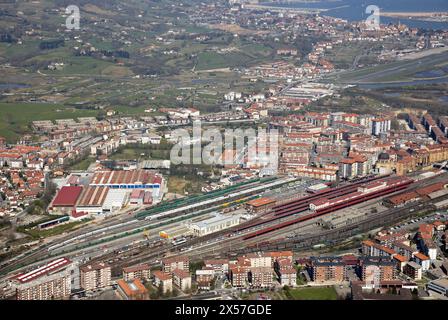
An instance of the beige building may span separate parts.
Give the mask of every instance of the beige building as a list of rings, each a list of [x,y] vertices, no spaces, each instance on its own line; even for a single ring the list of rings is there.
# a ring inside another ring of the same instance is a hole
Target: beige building
[[[186,271],[185,271],[177,269],[172,272],[173,280],[174,284],[184,292],[190,289],[191,289],[191,278],[190,274]]]
[[[167,273],[169,273],[173,271],[174,270],[178,269],[186,271],[189,271],[189,258],[186,256],[175,256],[177,257],[172,257],[166,258],[162,260],[163,271]]]
[[[153,272],[154,280],[154,285],[157,287],[162,287],[163,293],[172,292],[173,288],[173,283],[171,274],[161,271],[158,270]]]
[[[93,290],[110,286],[111,284],[111,267],[107,264],[103,262],[99,262],[101,263],[90,264],[80,267],[80,284],[82,289],[89,290]]]
[[[271,267],[272,265],[272,258],[270,253],[264,253],[258,252],[260,253],[252,253],[247,255],[246,258],[250,260],[250,263],[251,267],[256,267],[254,268],[263,267]]]
[[[249,276],[249,281],[253,287],[259,288],[263,288],[270,287],[273,285],[273,271],[272,267],[268,266],[269,267],[254,267],[250,269]]]
[[[16,296],[17,300],[57,300],[69,298],[71,291],[71,272],[73,265],[67,258],[60,258],[27,273],[19,275],[12,280],[12,285],[16,290]]]
[[[130,281],[136,279],[144,280],[148,280],[150,277],[150,268],[148,264],[142,264],[140,265],[123,268],[123,279],[126,281]]]

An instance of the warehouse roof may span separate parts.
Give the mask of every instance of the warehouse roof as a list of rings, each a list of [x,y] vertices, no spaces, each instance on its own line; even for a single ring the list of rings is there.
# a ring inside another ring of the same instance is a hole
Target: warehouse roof
[[[64,206],[74,206],[80,195],[83,189],[81,186],[65,186],[61,188],[56,197],[53,201],[53,206],[59,207]]]
[[[85,188],[77,203],[77,206],[85,207],[89,207],[102,206],[104,203],[109,190],[109,188],[107,187],[87,187],[89,188]]]
[[[263,197],[264,198],[255,199],[247,202],[247,204],[254,207],[258,207],[270,204],[275,203],[275,200],[269,198]]]
[[[148,170],[129,170],[125,171],[123,170],[121,171],[106,171],[96,172],[92,178],[90,185],[109,185],[132,184],[153,184],[151,183],[160,184],[161,182],[161,177]]]

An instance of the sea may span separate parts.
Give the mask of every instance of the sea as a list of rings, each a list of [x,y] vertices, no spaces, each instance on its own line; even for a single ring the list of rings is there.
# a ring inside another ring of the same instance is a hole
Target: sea
[[[293,0],[287,3],[265,3],[266,5],[273,6],[291,8],[324,9],[329,9],[320,14],[339,18],[351,21],[361,21],[366,19],[371,14],[366,12],[366,8],[370,5],[375,5],[379,7],[380,11],[395,12],[448,12],[448,0],[358,0],[331,0],[301,1],[295,2]],[[411,19],[384,17],[380,16],[380,23],[385,24],[401,22],[412,28],[417,28],[437,30],[448,30],[448,21],[441,22],[423,21]]]

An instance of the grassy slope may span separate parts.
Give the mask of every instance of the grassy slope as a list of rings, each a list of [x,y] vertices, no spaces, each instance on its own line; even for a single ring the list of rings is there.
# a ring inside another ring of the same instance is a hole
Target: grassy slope
[[[33,121],[38,120],[49,120],[90,116],[96,116],[98,111],[92,110],[78,110],[69,108],[65,108],[56,104],[32,103],[0,103],[0,136],[4,136],[8,139],[12,139],[17,138],[18,134],[29,131],[28,125]]]

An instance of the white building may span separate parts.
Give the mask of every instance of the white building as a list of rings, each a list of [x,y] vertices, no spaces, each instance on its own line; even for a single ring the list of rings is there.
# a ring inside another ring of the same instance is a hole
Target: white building
[[[297,282],[297,271],[293,268],[288,268],[290,269],[280,270],[278,273],[278,277],[279,283],[283,286],[296,286]]]
[[[379,136],[380,134],[389,132],[391,128],[391,120],[389,119],[380,118],[378,119],[373,119],[372,122],[372,134],[376,136]]]
[[[127,203],[129,199],[129,191],[120,189],[110,189],[107,195],[103,205],[103,212],[106,213],[110,213],[112,214],[122,209]]]
[[[217,214],[216,216],[210,219],[198,222],[191,225],[190,228],[195,236],[203,236],[212,233],[216,232],[238,225],[240,222],[241,215],[224,216]]]

